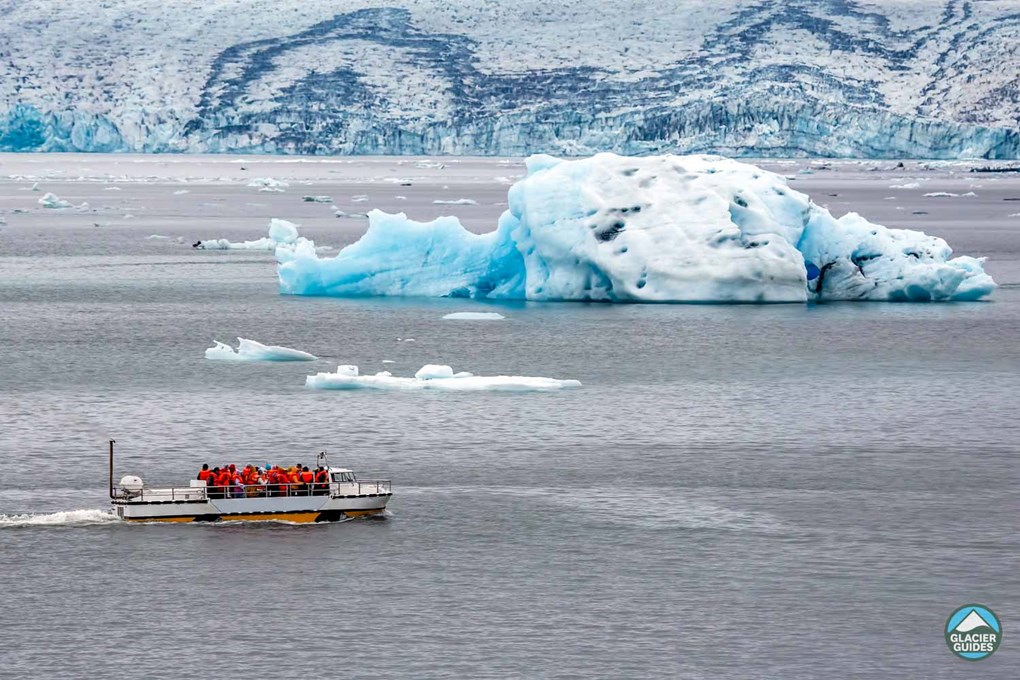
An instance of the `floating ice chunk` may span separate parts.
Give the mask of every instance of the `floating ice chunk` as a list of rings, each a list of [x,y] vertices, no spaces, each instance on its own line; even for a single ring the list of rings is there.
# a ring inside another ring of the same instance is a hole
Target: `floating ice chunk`
[[[172,238],[169,236],[161,235],[157,234],[153,234],[146,237],[147,240],[169,240]]]
[[[251,241],[237,242],[232,242],[226,239],[210,239],[199,241],[193,245],[193,248],[211,250],[250,250],[273,251],[279,248],[287,249],[296,247],[300,243],[308,243],[314,252],[322,252],[331,249],[327,247],[314,248],[314,244],[298,236],[298,225],[283,219],[272,218],[270,222],[267,237]]]
[[[289,221],[281,219],[274,218],[270,220],[269,233],[269,238],[278,243],[283,244],[293,244],[297,242],[298,238],[298,229],[299,225]]]
[[[207,239],[196,242],[193,247],[197,249],[212,250],[242,250],[273,251],[281,244],[270,238],[265,237],[254,241],[232,242],[226,239]]]
[[[310,195],[306,195],[301,197],[304,202],[321,203],[331,203],[334,201],[331,197],[323,195],[314,196]]]
[[[397,377],[386,371],[370,376],[360,375],[356,365],[340,365],[335,373],[320,373],[306,377],[306,386],[318,389],[343,390],[366,389],[391,390],[492,391],[550,391],[582,386],[578,380],[563,380],[541,377],[515,376],[476,376],[466,372],[454,373],[451,367],[443,365],[427,365],[420,369],[413,378]]]
[[[809,299],[922,300],[970,299],[991,293],[995,283],[982,271],[981,260],[953,259],[945,242],[915,231],[891,230],[854,215],[838,219],[795,190],[780,176],[731,159],[705,155],[629,158],[602,153],[588,159],[564,161],[540,154],[527,159],[528,175],[508,190],[508,206],[494,231],[478,235],[465,230],[455,217],[442,217],[428,223],[413,222],[404,215],[370,211],[367,234],[331,258],[316,258],[313,246],[276,250],[282,293],[339,296],[404,295],[549,300],[601,300],[619,302],[803,302]]]
[[[448,200],[438,199],[433,201],[433,204],[458,205],[478,205],[477,201],[471,199],[463,198],[452,200]]]
[[[280,362],[289,361],[315,361],[317,357],[306,352],[281,346],[264,345],[255,341],[238,337],[239,346],[236,351],[229,345],[216,341],[213,347],[206,349],[205,358],[211,360],[241,362],[270,361]]]
[[[32,186],[31,187],[31,191],[36,192],[40,191],[39,184],[39,182],[34,182]]]
[[[380,361],[382,362],[380,363],[386,364],[390,364],[397,363],[393,360],[384,359]]]
[[[947,192],[932,192],[923,194],[924,197],[958,197],[961,195],[957,193]]]
[[[502,314],[494,312],[455,312],[443,316],[442,318],[448,320],[500,320],[505,318]]]
[[[123,190],[119,187],[115,186],[109,186],[111,187],[106,187],[102,190],[107,191],[119,191]]]
[[[366,195],[359,195],[352,197],[351,202],[356,203],[364,202],[368,200],[368,196]]]
[[[921,184],[918,182],[907,182],[909,183],[889,185],[891,186],[888,188],[899,189],[913,189],[920,188]]]
[[[448,378],[453,377],[454,373],[451,367],[447,365],[440,365],[426,364],[415,373],[415,378],[420,380]]]
[[[174,195],[182,195],[190,193],[190,191],[186,189],[181,189],[173,192]]]
[[[252,187],[256,187],[263,192],[283,192],[285,188],[289,187],[289,183],[269,177],[264,178],[254,178],[250,180],[247,186]]]
[[[47,192],[44,196],[37,200],[42,207],[50,209],[64,209],[73,207],[71,202],[61,199],[53,193]]]

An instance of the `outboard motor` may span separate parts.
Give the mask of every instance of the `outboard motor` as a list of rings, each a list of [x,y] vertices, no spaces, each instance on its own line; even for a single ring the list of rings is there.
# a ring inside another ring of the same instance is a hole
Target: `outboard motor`
[[[129,475],[122,477],[119,483],[119,487],[125,497],[134,497],[140,495],[144,487],[143,481],[140,477],[132,475]]]

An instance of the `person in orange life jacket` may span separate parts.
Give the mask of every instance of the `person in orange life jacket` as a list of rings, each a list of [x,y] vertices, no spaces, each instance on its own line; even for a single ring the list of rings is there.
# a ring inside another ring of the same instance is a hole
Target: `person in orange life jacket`
[[[315,470],[315,490],[317,494],[324,494],[328,492],[329,476],[328,470],[320,466]]]
[[[207,481],[210,476],[212,472],[209,468],[209,464],[205,463],[200,471],[197,476],[197,479],[203,481]]]
[[[301,493],[311,495],[311,484],[315,478],[307,466],[304,466],[299,473],[299,477],[301,484]]]

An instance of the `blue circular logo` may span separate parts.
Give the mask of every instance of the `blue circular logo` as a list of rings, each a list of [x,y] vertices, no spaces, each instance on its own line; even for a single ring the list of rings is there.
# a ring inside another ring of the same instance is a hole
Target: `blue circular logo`
[[[955,655],[966,660],[978,660],[986,658],[996,651],[1002,639],[1002,627],[997,615],[984,605],[972,604],[960,607],[951,614],[947,620],[945,630],[946,643]]]

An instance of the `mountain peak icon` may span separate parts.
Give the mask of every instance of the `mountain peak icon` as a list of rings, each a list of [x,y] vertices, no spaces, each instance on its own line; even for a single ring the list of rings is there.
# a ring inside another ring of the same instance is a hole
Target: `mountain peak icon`
[[[958,632],[967,632],[982,626],[992,628],[989,623],[977,613],[977,611],[972,609],[968,615],[953,629]]]

